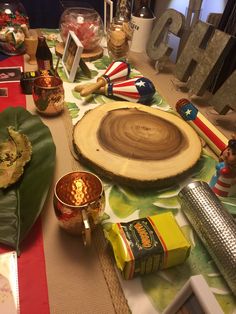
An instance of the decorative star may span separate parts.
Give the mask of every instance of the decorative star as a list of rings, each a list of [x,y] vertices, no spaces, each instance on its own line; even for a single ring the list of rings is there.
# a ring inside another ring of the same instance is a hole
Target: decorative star
[[[140,81],[135,84],[140,87],[145,87],[145,82],[144,81]]]
[[[191,114],[192,110],[188,109],[185,111],[185,115],[187,116]]]

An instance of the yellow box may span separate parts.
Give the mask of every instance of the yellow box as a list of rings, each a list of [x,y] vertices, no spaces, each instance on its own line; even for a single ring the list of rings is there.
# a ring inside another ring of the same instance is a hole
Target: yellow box
[[[112,246],[117,266],[122,272],[125,279],[130,279],[137,275],[142,275],[157,271],[159,269],[164,269],[183,263],[189,255],[191,246],[189,242],[184,235],[171,212],[169,212],[131,221],[127,223],[115,223],[109,231],[105,230],[105,235]]]

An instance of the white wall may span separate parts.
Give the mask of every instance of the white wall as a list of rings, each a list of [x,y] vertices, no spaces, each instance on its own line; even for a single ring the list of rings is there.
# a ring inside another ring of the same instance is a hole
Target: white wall
[[[155,14],[158,18],[167,8],[173,8],[182,13],[185,14],[189,3],[189,0],[156,0],[155,7]],[[227,0],[203,0],[202,5],[201,20],[206,21],[207,17],[208,17],[209,13],[222,13],[224,9],[227,2]]]

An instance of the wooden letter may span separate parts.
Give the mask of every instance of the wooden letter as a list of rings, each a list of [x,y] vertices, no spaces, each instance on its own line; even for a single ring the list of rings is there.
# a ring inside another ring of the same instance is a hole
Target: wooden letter
[[[229,51],[232,45],[232,37],[225,33],[215,29],[210,25],[201,21],[199,21],[191,33],[185,46],[176,64],[175,74],[178,79],[185,82],[188,80],[187,86],[191,91],[193,93],[200,96],[204,93],[207,88],[211,83],[211,79],[218,72],[218,66]]]
[[[236,111],[236,88],[235,90],[236,82],[236,69],[231,75],[217,91],[210,100],[209,102],[215,109],[218,113],[222,114],[226,114],[229,110],[231,108]]]
[[[177,36],[179,36],[182,34],[184,27],[184,22],[185,18],[184,15],[177,11],[172,9],[167,9],[160,18],[156,21],[150,37],[149,41],[147,45],[147,55],[152,59],[156,61],[166,56],[170,55],[173,49],[166,44],[163,40],[165,37],[165,35],[168,31],[172,33]]]

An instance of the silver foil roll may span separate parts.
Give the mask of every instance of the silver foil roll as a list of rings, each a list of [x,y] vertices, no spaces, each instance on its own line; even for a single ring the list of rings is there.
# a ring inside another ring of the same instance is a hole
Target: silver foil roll
[[[179,193],[181,207],[183,211],[192,225],[208,251],[234,294],[236,295],[236,225],[232,217],[223,206],[220,200],[214,193],[206,182],[195,181],[189,184],[182,189]]]

